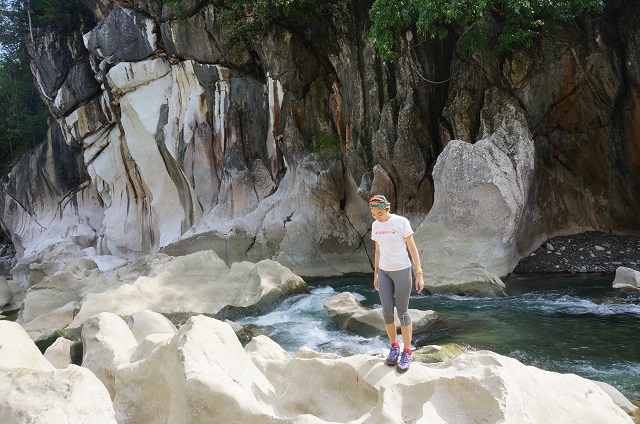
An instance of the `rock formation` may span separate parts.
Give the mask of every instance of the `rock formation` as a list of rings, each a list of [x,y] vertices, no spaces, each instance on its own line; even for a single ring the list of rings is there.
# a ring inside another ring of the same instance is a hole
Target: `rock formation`
[[[114,410],[106,388],[90,370],[72,364],[63,369],[56,369],[41,353],[23,329],[16,323],[0,321],[0,329],[0,414],[5,422],[13,422],[18,423],[35,422],[44,424],[89,422],[99,424],[112,424],[116,422]]]
[[[609,0],[602,14],[582,17],[523,52],[497,56],[491,50],[462,57],[452,38],[432,40],[409,31],[398,38],[399,59],[393,64],[380,59],[366,39],[369,27],[368,2],[346,1],[347,13],[325,17],[302,31],[279,24],[231,54],[215,3],[193,0],[179,7],[167,1],[126,0],[118,3],[88,2],[96,25],[64,35],[50,29],[36,29],[30,46],[35,80],[51,112],[48,138],[17,164],[0,192],[0,221],[15,243],[17,262],[12,276],[30,285],[79,257],[92,257],[102,272],[159,251],[176,256],[213,248],[226,263],[274,259],[302,276],[371,272],[373,252],[366,198],[375,192],[387,195],[395,211],[410,218],[420,244],[428,284],[436,289],[477,294],[501,294],[501,278],[547,237],[594,229],[625,234],[640,234],[639,139],[640,74],[634,66],[640,47],[638,10],[629,1]]]
[[[286,268],[271,260],[264,260],[257,263],[239,262],[229,267],[212,251],[202,251],[175,258],[160,253],[146,256],[129,266],[121,269],[114,275],[103,274],[89,261],[68,263],[65,269],[45,278],[27,291],[18,321],[39,346],[46,348],[61,335],[76,339],[81,331],[89,331],[84,328],[85,322],[102,312],[128,317],[131,327],[138,337],[151,329],[167,328],[166,320],[152,321],[142,313],[146,310],[172,318],[176,324],[195,314],[205,314],[222,318],[259,314],[269,309],[278,301],[288,296],[308,291],[306,283]]]
[[[417,362],[400,379],[394,368],[385,365],[382,357],[359,355],[342,358],[305,351],[294,358],[266,336],[257,336],[244,350],[229,324],[200,315],[192,317],[176,332],[149,334],[138,343],[124,321],[114,314],[102,313],[88,320],[83,336],[85,344],[83,366],[69,365],[63,369],[56,369],[44,358],[18,324],[0,321],[0,392],[0,413],[12,422],[69,423],[84,422],[127,424],[157,422],[180,423],[218,422],[251,423],[318,423],[341,422],[359,423],[446,422],[467,423],[487,421],[529,423],[551,422],[576,423],[632,423],[631,418],[612,399],[629,402],[612,387],[601,388],[598,384],[574,375],[548,372],[524,365],[513,359],[485,351],[463,353],[444,362],[425,364]],[[16,396],[16,390],[27,390],[40,396]],[[111,391],[112,402],[105,386]]]
[[[371,337],[377,335],[386,337],[386,332],[381,308],[367,308],[362,305],[352,293],[344,292],[326,299],[322,304],[331,319],[335,323],[339,329],[348,331],[366,337]],[[416,335],[431,331],[443,324],[444,317],[440,314],[431,310],[423,311],[409,308],[408,312],[412,320],[413,328],[413,334]],[[396,316],[396,327],[399,332],[400,329],[400,322]]]
[[[618,289],[624,291],[628,291],[632,293],[638,293],[640,290],[640,272],[633,269],[628,268],[624,267],[618,267],[616,270],[615,278],[612,284],[614,289]]]

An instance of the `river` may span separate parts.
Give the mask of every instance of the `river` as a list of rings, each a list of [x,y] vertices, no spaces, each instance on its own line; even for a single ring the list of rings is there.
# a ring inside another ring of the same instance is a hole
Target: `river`
[[[640,305],[631,303],[614,304],[600,302],[613,297],[614,292],[611,286],[615,274],[524,274],[511,276],[506,282],[510,296],[496,299],[463,297],[454,295],[412,295],[409,308],[436,311],[448,317],[448,325],[442,329],[413,340],[416,347],[432,344],[457,343],[469,349],[486,349],[515,358],[522,362],[545,370],[576,374],[584,377],[609,383],[631,399],[640,399]],[[320,352],[377,354],[387,351],[387,339],[379,337],[365,338],[339,330],[329,318],[322,305],[323,300],[340,292],[348,291],[354,293],[365,307],[379,307],[379,299],[372,287],[371,276],[356,276],[319,280],[309,284],[311,293],[286,299],[273,312],[257,317],[248,317],[241,320],[241,324],[254,324],[265,327],[264,332],[294,355],[303,345]]]

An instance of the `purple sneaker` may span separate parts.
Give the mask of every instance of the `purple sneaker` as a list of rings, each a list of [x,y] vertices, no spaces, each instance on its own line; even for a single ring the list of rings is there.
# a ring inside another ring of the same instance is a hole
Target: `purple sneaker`
[[[399,346],[393,345],[392,345],[390,349],[390,351],[387,357],[385,362],[389,365],[396,365],[398,361],[398,359],[400,352]]]
[[[402,373],[406,372],[409,368],[412,361],[412,353],[408,352],[407,350],[403,350],[401,354],[400,359],[397,363],[397,371]]]

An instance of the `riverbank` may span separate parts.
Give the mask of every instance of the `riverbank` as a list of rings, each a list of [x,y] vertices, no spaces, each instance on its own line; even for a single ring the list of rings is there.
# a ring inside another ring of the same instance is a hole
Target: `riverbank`
[[[528,256],[522,259],[514,269],[513,273],[544,273],[549,272],[572,273],[591,273],[614,272],[619,266],[640,270],[640,237],[619,235],[596,231],[589,231],[572,235],[555,237],[548,240]]]

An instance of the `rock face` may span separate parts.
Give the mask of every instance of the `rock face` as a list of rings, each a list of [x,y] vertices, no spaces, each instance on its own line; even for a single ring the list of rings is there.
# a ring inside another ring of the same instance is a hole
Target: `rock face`
[[[474,286],[463,290],[481,295],[488,294],[502,294],[505,287],[499,278],[509,274],[521,256],[517,246],[516,234],[522,231],[525,209],[534,169],[534,143],[528,128],[526,116],[515,99],[496,90],[490,90],[485,95],[485,105],[481,111],[481,139],[473,144],[457,140],[450,141],[438,158],[433,173],[435,194],[433,207],[415,235],[416,244],[422,252],[421,258],[425,264],[425,284],[436,291],[462,290],[458,286],[465,283]]]
[[[382,61],[367,42],[368,2],[346,1],[347,12],[338,18],[324,17],[301,32],[278,25],[232,55],[219,22],[217,5],[197,0],[174,3],[138,1],[87,2],[97,23],[83,34],[36,29],[30,48],[37,85],[52,114],[48,139],[18,163],[0,192],[0,219],[17,248],[14,278],[25,281],[44,270],[31,268],[56,253],[59,263],[85,256],[117,258],[130,263],[147,254],[162,251],[175,256],[213,248],[228,265],[235,261],[274,259],[301,275],[334,275],[349,272],[371,272],[374,254],[366,199],[375,192],[387,195],[397,213],[408,217],[416,231],[430,284],[439,289],[476,293],[501,293],[499,278],[548,237],[594,229],[626,234],[640,234],[640,153],[637,141],[640,130],[640,75],[633,65],[640,47],[638,11],[631,2],[609,0],[602,15],[583,17],[523,52],[501,57],[488,50],[460,60],[453,39],[431,40],[409,31],[398,40],[399,60],[392,64]],[[112,261],[95,261],[104,273]]]

